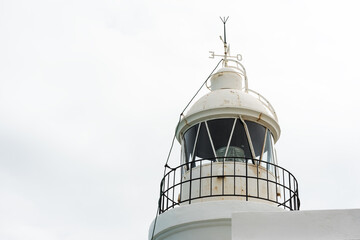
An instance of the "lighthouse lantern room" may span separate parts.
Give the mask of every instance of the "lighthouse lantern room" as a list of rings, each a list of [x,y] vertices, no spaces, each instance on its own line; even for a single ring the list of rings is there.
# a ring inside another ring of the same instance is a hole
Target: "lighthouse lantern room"
[[[280,136],[280,128],[274,108],[262,95],[248,88],[248,81],[245,69],[241,63],[242,55],[231,56],[228,50],[225,27],[227,19],[223,18],[224,30],[224,54],[220,55],[210,52],[212,58],[220,56],[222,65],[206,82],[210,91],[191,106],[186,113],[182,114],[175,133],[176,138],[181,145],[181,157],[179,166],[171,167],[166,163],[164,176],[161,182],[158,214],[149,230],[149,239],[230,239],[231,231],[228,223],[222,221],[235,211],[276,211],[299,210],[300,205],[297,180],[290,172],[278,165],[276,154],[274,146]],[[201,230],[194,228],[194,223],[202,225]]]

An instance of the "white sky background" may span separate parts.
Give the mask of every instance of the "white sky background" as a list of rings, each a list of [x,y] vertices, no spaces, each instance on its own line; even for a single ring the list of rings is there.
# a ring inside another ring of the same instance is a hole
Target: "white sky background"
[[[160,181],[164,165],[179,114],[219,60],[208,59],[208,51],[223,52],[219,36],[223,33],[219,16],[230,16],[227,26],[227,38],[233,54],[241,53],[249,77],[249,87],[261,93],[272,103],[278,113],[282,134],[277,144],[278,163],[292,172],[299,181],[301,210],[360,208],[360,158],[359,154],[360,87],[360,27],[359,3],[355,1],[171,1],[22,1],[0,0],[0,240],[51,239],[61,240],[84,239],[147,239],[148,226],[155,216]],[[179,153],[174,151],[170,165],[177,165]]]

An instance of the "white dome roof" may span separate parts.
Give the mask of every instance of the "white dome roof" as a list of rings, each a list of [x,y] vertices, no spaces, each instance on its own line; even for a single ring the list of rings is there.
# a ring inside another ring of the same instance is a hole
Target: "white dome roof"
[[[235,118],[241,116],[242,119],[257,122],[266,127],[272,132],[275,142],[277,141],[280,135],[280,127],[278,123],[276,114],[270,103],[262,96],[256,92],[247,88],[247,80],[245,70],[236,60],[237,66],[228,66],[228,62],[214,74],[212,76],[210,80],[211,84],[210,88],[211,92],[202,97],[195,103],[192,106],[182,118],[177,127],[176,132],[176,136],[179,141],[182,134],[192,126],[200,122],[207,120],[219,118]],[[238,67],[242,67],[242,70]]]
[[[273,114],[267,109],[263,103],[258,99],[251,95],[240,90],[234,89],[218,89],[220,90],[213,91],[205,95],[201,98],[190,108],[186,114],[187,116],[206,110],[210,109],[223,108],[240,108],[251,109],[255,111],[261,112],[270,116]]]
[[[266,104],[265,99],[261,100],[261,95],[255,95],[253,91],[246,92],[238,89],[218,89],[207,94],[200,98],[187,112],[178,125],[176,133],[177,139],[180,140],[180,134],[182,134],[188,129],[195,124],[203,121],[218,118],[238,117],[240,115],[244,120],[248,120],[258,122],[268,128],[269,128],[273,135],[276,142],[280,135],[280,129],[275,112],[273,112],[270,104]]]

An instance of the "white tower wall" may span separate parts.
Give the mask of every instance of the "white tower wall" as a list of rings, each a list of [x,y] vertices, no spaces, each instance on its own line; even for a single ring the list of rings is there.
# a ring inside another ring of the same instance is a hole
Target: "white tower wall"
[[[232,240],[232,214],[235,212],[281,212],[285,210],[262,203],[236,201],[228,200],[226,201],[220,201],[196,203],[176,208],[159,215],[156,221],[156,226],[153,240]],[[150,240],[153,232],[154,220],[149,231],[149,238]]]
[[[353,240],[360,239],[360,209],[334,210],[294,211],[288,211],[262,203],[234,201],[222,201],[199,203],[183,206],[164,213],[158,216],[153,240],[252,240],[262,240],[266,239],[283,240]],[[154,221],[149,229],[149,238],[150,240],[153,232]]]

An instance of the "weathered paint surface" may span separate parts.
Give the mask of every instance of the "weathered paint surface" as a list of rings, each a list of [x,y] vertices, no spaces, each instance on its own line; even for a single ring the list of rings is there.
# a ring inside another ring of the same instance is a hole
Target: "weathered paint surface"
[[[188,198],[198,198],[200,199],[191,200],[191,203],[211,201],[222,200],[246,200],[246,197],[240,196],[221,196],[207,197],[213,195],[231,195],[235,193],[237,195],[249,195],[248,201],[264,201],[260,199],[251,198],[251,196],[269,199],[276,202],[277,196],[276,185],[274,182],[276,182],[274,174],[263,167],[252,164],[247,164],[247,173],[246,172],[246,164],[241,162],[236,162],[235,164],[232,162],[217,162],[212,164],[206,164],[192,168],[192,170],[185,173],[182,179],[181,197],[180,199],[183,204],[189,204]],[[224,175],[235,175],[238,177],[229,176],[224,178]],[[276,204],[266,200],[265,202],[269,204]],[[245,177],[246,173],[248,177],[247,182]],[[201,177],[203,179],[194,180]],[[266,179],[267,179],[272,182],[267,182]],[[214,176],[210,178],[206,178],[206,177]],[[193,181],[187,181],[191,179]]]

